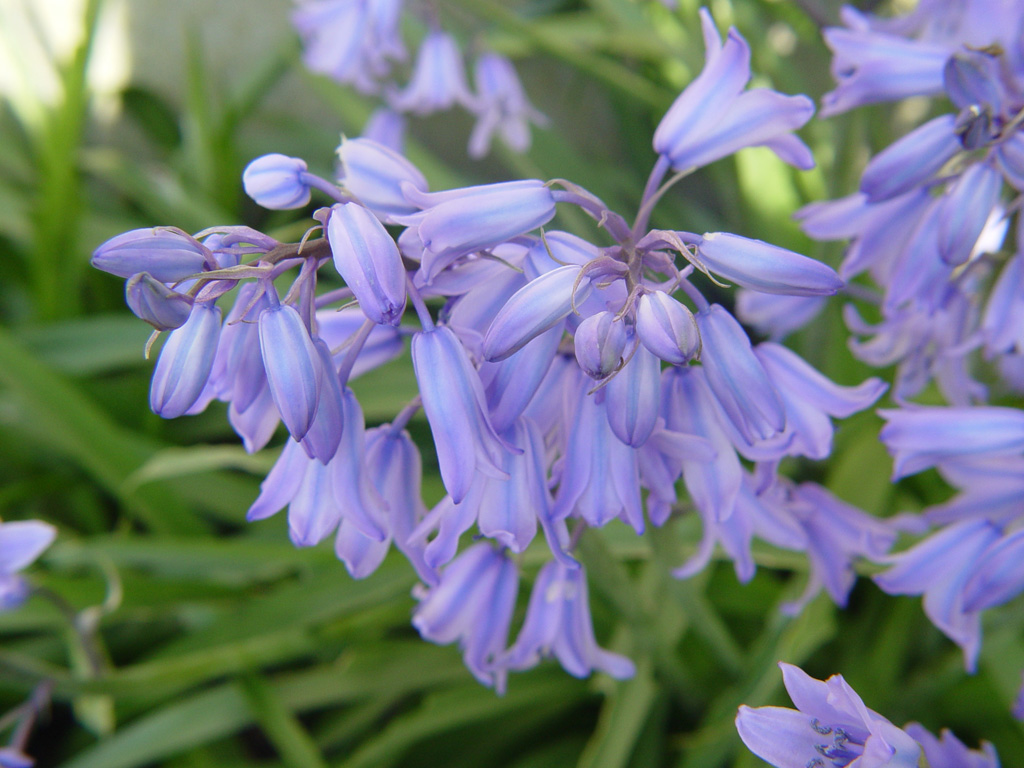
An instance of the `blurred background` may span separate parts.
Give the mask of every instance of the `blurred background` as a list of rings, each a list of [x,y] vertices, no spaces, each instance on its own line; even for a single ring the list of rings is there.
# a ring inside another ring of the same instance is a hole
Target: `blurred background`
[[[216,402],[202,415],[165,422],[148,411],[147,327],[124,307],[123,281],[90,269],[88,259],[100,242],[129,229],[167,224],[192,232],[218,224],[250,224],[282,240],[302,237],[308,212],[259,210],[241,191],[240,172],[251,159],[271,151],[304,158],[314,172],[332,178],[338,137],[358,135],[376,102],[303,69],[287,0],[0,0],[0,518],[48,520],[60,537],[31,573],[40,590],[22,609],[0,615],[0,712],[17,707],[39,683],[52,683],[52,700],[28,746],[38,765],[81,768],[286,766],[290,768],[421,766],[742,767],[762,764],[743,749],[732,725],[737,705],[786,704],[776,661],[799,663],[818,678],[841,672],[870,706],[899,724],[916,719],[934,731],[948,725],[969,745],[991,739],[1007,766],[1024,765],[1024,731],[1007,714],[1024,664],[1021,611],[989,617],[980,672],[966,677],[959,651],[927,622],[918,599],[886,597],[868,581],[858,585],[845,612],[820,597],[797,619],[783,618],[777,607],[803,590],[802,558],[763,545],[754,582],[739,586],[728,562],[683,583],[668,576],[700,540],[693,514],[640,540],[614,525],[583,540],[599,641],[637,660],[634,680],[572,679],[552,661],[513,677],[504,697],[475,683],[455,648],[427,645],[409,625],[415,573],[397,556],[364,582],[350,579],[328,545],[301,551],[290,546],[283,515],[251,526],[243,518],[280,446],[247,456]],[[434,8],[467,48],[484,44],[514,59],[532,102],[551,119],[524,156],[497,145],[483,162],[466,159],[471,117],[453,112],[411,122],[407,152],[435,189],[518,178],[570,178],[631,218],[655,157],[649,141],[663,112],[704,61],[695,1],[670,9],[652,0],[447,0]],[[789,216],[805,202],[849,193],[869,154],[920,120],[930,105],[912,101],[811,124],[804,132],[820,167],[800,174],[757,148],[701,171],[673,190],[656,210],[653,226],[754,236],[837,264],[840,249],[806,240]],[[838,5],[828,1],[715,0],[709,4],[721,30],[734,23],[751,43],[756,83],[818,99],[831,85],[820,26],[838,21]],[[918,509],[949,494],[932,473],[890,485],[891,461],[877,441],[878,417],[867,412],[842,423],[829,466],[794,462],[791,475],[825,483],[835,494],[875,515]],[[841,383],[857,383],[870,373],[848,355],[837,301],[824,320],[790,341],[807,359]],[[368,422],[388,420],[416,391],[407,357],[355,382]],[[564,216],[556,224],[584,236],[602,237],[586,218]],[[544,554],[526,554],[521,602]],[[429,503],[442,496],[435,470],[425,483]],[[424,422],[412,423],[421,449],[431,448]],[[418,41],[426,27],[410,16],[406,35]]]

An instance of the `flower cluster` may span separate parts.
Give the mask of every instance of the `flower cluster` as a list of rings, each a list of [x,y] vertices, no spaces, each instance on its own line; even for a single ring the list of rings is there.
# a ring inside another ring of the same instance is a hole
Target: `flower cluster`
[[[298,0],[292,20],[303,42],[303,61],[310,70],[356,88],[360,92],[379,96],[385,104],[371,117],[362,134],[401,152],[406,114],[422,116],[459,105],[475,116],[476,124],[469,141],[468,155],[477,159],[487,154],[496,133],[512,151],[523,152],[530,146],[530,123],[543,127],[548,119],[530,104],[511,60],[491,50],[480,53],[474,64],[474,89],[469,84],[461,51],[455,38],[436,22],[436,7],[423,8],[429,30],[419,45],[408,83],[399,88],[393,66],[409,59],[400,23],[405,10],[403,0]]]
[[[991,744],[983,743],[981,751],[970,750],[947,729],[937,738],[921,725],[912,722],[902,730],[868,707],[839,674],[822,681],[812,678],[796,666],[780,663],[785,686],[797,710],[779,707],[740,707],[735,723],[741,739],[752,752],[777,768],[915,768],[923,764],[938,768],[999,768],[998,758]]]
[[[723,40],[705,11],[706,67],[666,113],[653,138],[657,159],[632,224],[584,188],[567,181],[524,180],[432,192],[420,171],[396,151],[365,137],[345,141],[339,149],[345,174],[339,187],[309,174],[303,161],[274,154],[253,161],[244,176],[246,190],[259,204],[278,209],[304,205],[314,189],[334,200],[313,215],[324,236],[286,245],[245,227],[218,227],[192,236],[170,228],[136,230],[99,246],[92,264],[126,278],[132,311],[169,335],[152,376],[151,408],[166,418],[199,412],[214,398],[228,403],[228,418],[250,452],[265,446],[281,422],[290,436],[247,516],[256,521],[286,508],[291,539],[306,547],[333,535],[336,553],[357,579],[374,571],[392,543],[407,556],[422,580],[413,624],[427,640],[461,645],[467,666],[478,679],[501,690],[507,675],[553,655],[574,676],[600,670],[618,678],[632,675],[632,662],[598,647],[590,619],[585,571],[573,554],[580,534],[618,520],[640,533],[680,510],[677,487],[681,480],[706,531],[699,553],[676,573],[682,577],[700,570],[720,542],[744,581],[753,575],[752,537],[807,553],[812,565],[807,598],[823,589],[842,603],[852,584],[855,557],[882,557],[894,540],[887,528],[812,484],[796,485],[776,474],[783,457],[825,458],[831,451],[833,420],[871,406],[886,387],[875,378],[855,387],[837,386],[793,353],[770,341],[755,346],[727,308],[706,300],[697,278],[723,279],[761,294],[815,298],[837,293],[843,283],[831,268],[794,252],[734,234],[650,229],[651,208],[669,187],[695,168],[748,146],[766,146],[799,168],[811,165],[810,151],[793,133],[814,111],[809,99],[748,86],[750,49],[735,29]],[[400,353],[408,336],[419,395],[389,423],[368,430],[349,382]],[[405,425],[421,410],[431,429],[446,496],[429,511],[420,497],[421,463]],[[540,532],[553,556],[535,580],[525,620],[511,646],[508,639],[520,579],[517,560]],[[593,218],[614,242],[603,247],[558,229],[536,232],[554,219],[558,205],[574,205]],[[317,293],[321,268],[329,264],[345,285]],[[474,526],[484,540],[459,552],[460,538]],[[223,322],[219,301],[235,296]]]
[[[852,306],[846,307],[849,328],[864,339],[850,344],[856,356],[875,366],[898,365],[893,395],[902,408],[881,412],[888,422],[880,436],[895,458],[894,480],[933,467],[962,493],[906,522],[917,534],[938,528],[907,551],[880,560],[892,567],[874,579],[889,594],[924,595],[924,610],[936,626],[962,647],[968,670],[975,668],[980,647],[981,611],[1005,603],[1024,591],[1024,505],[1024,411],[990,405],[986,373],[998,379],[994,394],[1024,390],[1024,297],[1021,204],[1024,178],[1024,49],[1021,45],[1024,5],[990,0],[943,2],[923,0],[910,15],[884,20],[846,8],[843,13],[845,27],[825,30],[838,87],[824,98],[823,114],[836,114],[865,104],[917,97],[945,97],[943,111],[874,156],[863,171],[858,192],[844,199],[810,205],[799,214],[805,231],[819,240],[850,239],[839,273],[847,280],[866,273],[877,287],[878,324],[867,324]],[[907,401],[924,393],[932,382],[950,406],[921,406]],[[775,317],[755,305],[752,318],[771,326]]]

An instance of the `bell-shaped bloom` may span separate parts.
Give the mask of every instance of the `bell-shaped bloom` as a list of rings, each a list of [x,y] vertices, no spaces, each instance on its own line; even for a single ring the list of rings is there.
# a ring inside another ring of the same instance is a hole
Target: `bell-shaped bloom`
[[[379,324],[399,325],[406,303],[406,273],[397,245],[377,218],[367,209],[355,203],[333,205],[326,228],[335,266],[359,302],[360,307],[368,318]]]
[[[443,483],[456,504],[463,500],[478,471],[490,476],[504,479],[508,476],[501,468],[503,451],[511,449],[496,434],[487,414],[483,386],[464,349],[452,330],[445,327],[438,327],[414,335],[411,347],[414,369],[427,419],[435,442]]]
[[[262,311],[258,321],[260,347],[269,386],[274,402],[286,427],[295,439],[302,440],[312,424],[318,407],[323,373],[319,355],[297,310],[289,305],[279,304]]]
[[[716,304],[698,313],[697,320],[703,343],[702,363],[709,387],[728,418],[748,443],[753,444],[772,437],[785,429],[785,411],[777,392],[761,363],[754,354],[745,331],[727,310]]]
[[[457,290],[460,294],[448,307],[446,323],[459,337],[474,359],[483,357],[482,349],[485,332],[505,305],[528,282],[523,275],[503,264],[487,259],[472,259],[447,271],[429,286],[429,291]],[[473,266],[488,264],[489,269],[472,270],[478,277],[465,284],[455,276],[467,277]]]
[[[191,297],[173,290],[144,272],[132,276],[125,285],[126,302],[134,314],[154,327],[157,331],[167,331],[181,327],[187,320],[190,315],[193,301]]]
[[[36,560],[50,545],[57,535],[56,528],[46,523],[34,520],[0,522],[0,611],[9,610],[20,606],[29,595],[29,586],[19,572]]]
[[[918,723],[908,723],[903,729],[920,744],[929,768],[1000,768],[999,758],[993,745],[988,742],[982,742],[981,750],[971,750],[948,729],[942,729],[939,739]]]
[[[488,543],[478,543],[463,552],[442,571],[439,585],[418,592],[420,603],[413,615],[412,624],[426,640],[440,644],[459,643],[467,667],[482,684],[493,687],[500,693],[504,691],[507,672],[495,663],[505,648],[518,588],[519,577],[515,564],[502,549],[496,549]]]
[[[573,336],[575,356],[582,370],[590,377],[599,381],[606,378],[621,367],[624,361],[623,356],[628,338],[628,334],[625,323],[612,312],[603,311],[586,318],[577,327]]]
[[[300,208],[308,204],[311,196],[311,190],[304,177],[307,172],[307,164],[303,160],[279,154],[268,154],[251,161],[243,172],[243,184],[246,194],[262,207],[274,210],[284,210]]]
[[[555,201],[550,189],[540,180],[521,180],[431,193],[420,192],[410,185],[403,186],[407,199],[421,209],[420,213],[403,218],[402,222],[415,227],[423,247],[423,269],[427,280],[431,279],[460,256],[490,248],[541,227],[555,216]]]
[[[988,298],[981,324],[987,353],[995,355],[1024,350],[1024,259],[1018,253],[1005,264]]]
[[[174,283],[192,275],[218,266],[211,252],[200,242],[183,231],[173,227],[156,227],[132,230],[110,239],[96,249],[90,262],[93,267],[120,277],[127,278],[144,271],[161,283]]]
[[[745,324],[751,326],[774,341],[780,341],[791,333],[802,328],[812,321],[824,308],[826,301],[823,297],[785,296],[766,294],[756,291],[741,289],[736,296],[736,315]]]
[[[574,414],[569,431],[564,455],[561,479],[557,493],[554,515],[559,520],[575,513],[593,527],[601,527],[619,516],[641,535],[645,526],[641,502],[637,452],[618,438],[612,430],[607,411],[608,404],[602,391],[587,395],[593,381],[577,371],[576,382],[564,386],[565,412]]]
[[[962,147],[953,129],[954,116],[942,115],[922,125],[892,144],[873,158],[866,167],[861,178],[860,188],[872,203],[891,199],[907,192],[931,179]]]
[[[403,154],[406,124],[404,116],[387,107],[381,107],[374,111],[368,119],[362,133],[362,138],[373,141],[390,149],[399,154]]]
[[[700,335],[695,318],[689,309],[663,291],[653,291],[642,295],[637,302],[636,323],[636,334],[642,344],[652,353],[662,360],[675,365],[684,364],[699,354],[701,345]]]
[[[272,305],[271,297],[257,282],[251,282],[240,285],[235,302],[226,319],[222,333],[212,377],[218,379],[220,397],[231,402],[239,413],[245,412],[267,387],[267,379],[259,339],[258,319],[261,313]]]
[[[601,671],[617,679],[625,679],[635,675],[635,665],[627,658],[598,647],[594,633],[589,604],[586,574],[582,567],[571,567],[557,561],[551,561],[543,566],[535,581],[523,626],[515,642],[499,663],[513,670],[532,668],[544,658],[554,656],[569,674],[579,678],[587,677],[595,670]]]
[[[821,262],[764,242],[727,233],[707,233],[697,246],[698,258],[708,270],[745,288],[767,293],[797,296],[811,296],[834,295],[844,284],[834,270]]]
[[[170,333],[161,351],[152,379],[150,393],[150,406],[153,411],[164,418],[175,418],[188,412],[199,399],[211,375],[216,355],[221,328],[221,309],[212,303],[196,303],[186,323]]]
[[[280,421],[280,417],[265,377],[260,386],[256,391],[255,399],[243,410],[233,400],[228,406],[228,420],[232,427],[242,439],[244,449],[249,453],[255,453],[267,445],[273,436]]]
[[[399,356],[404,351],[404,343],[402,333],[398,328],[388,325],[375,325],[367,337],[349,373],[348,381],[352,381],[369,371],[375,369]],[[340,362],[348,350],[346,343],[361,329],[367,318],[358,307],[349,307],[340,310],[330,309],[319,310],[316,314],[316,322],[318,334],[331,350],[339,350],[335,356],[336,361]]]
[[[535,338],[564,320],[573,310],[574,302],[584,300],[590,293],[591,285],[589,280],[580,278],[581,268],[571,265],[567,265],[541,275],[516,292],[501,309],[490,324],[484,337],[482,349],[485,359],[492,361],[500,361],[514,354]]]
[[[370,139],[364,137],[353,139],[344,138],[338,149],[342,173],[341,185],[383,221],[388,222],[392,216],[407,215],[416,212],[418,208],[407,201],[402,192],[403,182],[422,192],[426,192],[428,188],[427,181],[419,170],[409,161],[395,150]]]
[[[965,609],[969,611],[979,611],[1000,605],[1014,598],[1024,590],[1024,529],[1019,529],[1001,538],[989,547],[979,559],[978,567],[965,586],[964,595]]]
[[[837,766],[855,765],[859,768],[917,768],[922,749],[913,738],[876,712],[867,708],[858,694],[837,674],[824,681],[813,679],[797,667],[780,662],[786,689],[798,710],[779,707],[740,707],[736,720],[739,736],[750,751],[777,768],[823,768],[828,765]]]
[[[976,455],[998,456],[1015,455],[1024,451],[1024,412],[1013,408],[990,406],[970,407],[920,407],[878,411],[888,422],[880,433],[880,438],[894,457],[893,479],[897,479],[916,473],[945,461]]]
[[[966,667],[971,673],[975,669],[981,641],[980,612],[967,607],[964,598],[966,585],[981,565],[983,556],[1000,535],[999,530],[984,519],[964,521],[947,527],[928,537],[910,549],[887,558],[892,567],[873,578],[879,587],[888,594],[911,595],[924,595],[924,611],[934,625],[962,648]]]
[[[533,107],[527,98],[512,62],[505,57],[492,52],[485,52],[478,59],[474,69],[476,96],[472,109],[478,118],[470,138],[468,152],[471,157],[480,158],[488,153],[493,134],[498,133],[509,148],[517,152],[525,152],[530,146],[529,122],[545,125],[548,119]]]
[[[750,48],[735,29],[730,29],[723,45],[709,13],[702,9],[701,16],[706,52],[706,63],[701,73],[676,99],[656,129],[653,141],[654,151],[668,159],[675,170],[682,171],[708,164],[746,147],[767,145],[786,162],[803,169],[813,167],[813,159],[808,148],[792,132],[806,123],[814,113],[813,101],[804,96],[787,96],[765,88],[743,92],[750,78]]]
[[[996,147],[995,156],[1006,179],[1018,191],[1024,190],[1024,133],[1017,131]]]
[[[421,493],[422,477],[422,465],[419,450],[406,430],[399,431],[386,424],[367,431],[365,435],[365,468],[386,507],[390,533],[396,546],[408,559],[423,582],[432,585],[438,584],[438,573],[424,561],[423,545],[411,539],[411,535],[426,512]]]
[[[562,328],[556,326],[538,337],[534,341],[501,362],[496,363],[484,362],[479,370],[484,383],[489,412],[493,426],[500,433],[507,429],[527,409],[540,387],[555,358],[563,335]]]
[[[660,403],[661,372],[660,359],[634,339],[632,343],[637,346],[629,361],[605,386],[606,412],[613,432],[620,441],[635,448],[644,444],[653,432],[659,415]]]
[[[971,255],[998,201],[1003,182],[1001,173],[989,164],[978,163],[971,166],[952,184],[943,199],[939,215],[938,235],[939,255],[946,264],[957,265],[966,262]]]
[[[342,386],[328,346],[323,340],[318,338],[314,343],[322,375],[316,412],[308,430],[299,442],[309,456],[325,464],[329,463],[338,449],[342,437],[344,421]]]
[[[457,103],[467,108],[471,107],[474,102],[467,83],[461,53],[454,38],[441,30],[434,30],[425,37],[418,52],[411,79],[406,88],[388,99],[393,110],[423,115],[447,109]]]

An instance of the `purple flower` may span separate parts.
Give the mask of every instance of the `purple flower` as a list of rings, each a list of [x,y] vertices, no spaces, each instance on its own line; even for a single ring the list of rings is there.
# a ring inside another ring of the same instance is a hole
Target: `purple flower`
[[[221,309],[212,303],[199,303],[194,306],[187,322],[179,328],[171,332],[161,351],[152,379],[150,393],[150,408],[163,418],[175,418],[188,412],[200,398],[211,374],[217,350],[221,326]]]
[[[493,425],[498,432],[504,431],[527,409],[541,385],[556,356],[563,334],[562,329],[557,327],[543,334],[518,352],[498,363],[485,362],[481,365],[480,374],[484,383],[489,412]]]
[[[488,417],[482,384],[463,347],[451,329],[442,326],[414,335],[412,342],[412,358],[425,412],[436,445],[442,480],[456,504],[465,497],[478,471],[493,477],[507,479],[507,474],[501,469],[503,452],[511,449],[497,435]]]
[[[138,273],[147,272],[156,280],[162,283],[174,283],[187,277],[218,266],[211,252],[201,243],[183,231],[173,227],[157,227],[132,230],[105,241],[94,253],[90,262],[93,267],[120,277],[128,278]]]
[[[764,242],[726,233],[707,233],[697,246],[698,257],[710,271],[745,288],[768,293],[795,296],[810,296],[833,295],[843,286],[843,282],[830,267],[818,261]]]
[[[979,558],[979,564],[964,588],[964,606],[966,611],[981,611],[1008,602],[1024,590],[1024,529],[1020,529],[995,541]]]
[[[57,533],[54,527],[40,520],[0,522],[0,611],[13,609],[21,605],[29,595],[29,586],[19,572],[36,560],[53,541]]]
[[[555,216],[555,201],[549,188],[540,180],[522,180],[429,193],[420,192],[408,184],[402,187],[408,200],[423,210],[419,213],[403,218],[401,222],[415,227],[424,249],[422,268],[428,281],[459,257],[495,246],[542,226]]]
[[[582,567],[570,567],[557,561],[551,561],[541,569],[534,585],[523,626],[515,642],[498,663],[516,671],[535,666],[544,657],[554,656],[568,673],[579,678],[588,676],[594,670],[602,671],[617,679],[629,678],[635,674],[635,665],[627,658],[600,648],[595,639],[589,605],[586,574]]]
[[[243,172],[243,183],[246,194],[262,207],[274,210],[284,210],[300,208],[308,204],[311,196],[311,189],[304,179],[308,165],[303,160],[279,154],[268,154],[251,161]]]
[[[301,440],[311,427],[318,407],[323,373],[320,357],[297,310],[290,305],[278,304],[262,311],[258,320],[260,346],[267,379],[274,402],[286,427],[296,440]]]
[[[533,107],[528,100],[512,63],[506,57],[487,51],[478,58],[474,71],[477,95],[472,108],[477,115],[477,121],[470,138],[468,151],[471,157],[480,158],[488,153],[493,133],[498,132],[508,147],[517,152],[525,152],[530,146],[529,121],[542,126],[547,123],[547,118]]]
[[[798,710],[778,707],[740,708],[735,723],[741,739],[752,752],[777,768],[817,768],[849,766],[860,768],[917,768],[921,749],[913,738],[876,712],[867,708],[858,694],[837,674],[824,681],[813,679],[797,667],[780,662],[786,689]]]
[[[392,216],[409,215],[419,209],[407,201],[402,191],[402,184],[409,184],[419,192],[426,192],[428,188],[427,182],[420,171],[402,155],[389,147],[367,138],[343,139],[338,151],[342,167],[342,186],[383,221],[388,222]]]
[[[127,304],[134,314],[154,327],[157,331],[168,331],[181,327],[187,320],[190,315],[193,301],[192,297],[172,290],[147,273],[143,272],[132,276],[127,282],[125,288]]]
[[[315,415],[305,435],[300,439],[300,443],[309,456],[325,464],[329,463],[337,451],[343,434],[344,414],[342,386],[327,344],[319,338],[313,343],[318,356],[321,375],[318,402]]]
[[[625,324],[614,312],[602,311],[584,319],[577,327],[573,337],[575,357],[581,369],[590,377],[599,381],[606,378],[621,367],[624,363],[623,354],[629,337]]]
[[[903,729],[920,744],[929,768],[1001,768],[994,746],[987,742],[982,742],[982,751],[970,750],[949,729],[942,729],[939,739],[918,723],[908,723]]]
[[[440,30],[433,30],[422,41],[415,63],[411,80],[404,90],[390,97],[390,106],[397,111],[423,115],[447,109],[457,103],[470,109],[474,102],[467,83],[461,53],[456,42],[452,36]]]
[[[366,317],[378,324],[399,325],[406,303],[406,273],[398,247],[378,219],[367,209],[355,203],[334,204],[327,222],[326,229],[335,266],[355,296]]]
[[[459,643],[467,667],[482,684],[493,687],[500,693],[504,691],[507,672],[494,662],[504,650],[518,589],[519,578],[515,564],[502,549],[496,549],[488,543],[478,543],[463,552],[443,570],[439,585],[416,592],[420,602],[411,621],[424,639],[440,644]]]
[[[660,408],[660,380],[661,370],[659,358],[634,339],[635,350],[630,360],[608,383],[605,389],[606,411],[612,431],[618,439],[627,445],[637,448],[644,444],[654,431]]]
[[[652,353],[662,360],[677,365],[683,365],[700,353],[701,341],[696,321],[690,310],[663,291],[653,291],[641,295],[637,303],[636,322],[636,334],[640,342]],[[579,334],[578,328],[576,335],[578,340]]]
[[[813,103],[806,96],[788,96],[766,89],[743,91],[750,78],[750,48],[735,29],[730,29],[723,45],[709,13],[702,8],[701,17],[706,49],[706,62],[703,71],[678,97],[665,115],[654,134],[653,145],[656,152],[668,159],[675,170],[682,171],[705,165],[746,147],[763,145],[769,147],[785,161],[803,169],[813,167],[814,163],[809,150],[792,132],[806,123],[814,112]]]
[[[928,180],[963,147],[954,131],[954,116],[943,115],[924,124],[891,145],[873,158],[868,164],[862,176],[860,188],[872,203],[888,200],[908,192]]]
[[[385,106],[374,111],[364,126],[362,137],[386,147],[399,154],[403,153],[405,130],[405,117]]]
[[[822,297],[789,296],[785,297],[745,289],[741,289],[736,296],[736,314],[743,323],[752,326],[775,341],[779,341],[792,332],[804,327],[820,313],[826,302]]]

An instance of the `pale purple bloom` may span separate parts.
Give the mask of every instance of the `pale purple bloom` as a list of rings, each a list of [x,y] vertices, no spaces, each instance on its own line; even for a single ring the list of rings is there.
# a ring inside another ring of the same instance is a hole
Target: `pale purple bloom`
[[[521,180],[424,194],[410,185],[404,185],[403,190],[408,200],[423,210],[419,213],[403,218],[401,222],[415,227],[423,247],[423,271],[429,280],[460,256],[493,247],[542,226],[555,216],[555,201],[548,186],[538,180]]]
[[[422,41],[415,63],[411,80],[403,90],[390,98],[390,106],[394,110],[422,115],[447,109],[457,103],[468,108],[475,103],[467,85],[461,53],[454,38],[441,30],[433,30]]]
[[[635,665],[627,658],[598,647],[594,633],[589,605],[586,572],[582,567],[571,567],[557,561],[551,561],[541,569],[534,585],[523,626],[515,642],[498,663],[516,671],[535,666],[544,657],[555,656],[568,673],[579,678],[588,676],[594,670],[602,671],[617,679],[629,678],[635,674]]]
[[[364,126],[362,137],[384,146],[399,154],[403,154],[406,123],[404,116],[386,107],[382,107],[374,111]]]
[[[813,167],[813,160],[807,147],[791,133],[809,120],[814,111],[813,103],[806,96],[786,96],[767,89],[743,90],[750,79],[750,48],[735,29],[730,29],[723,46],[709,12],[702,9],[701,16],[706,52],[706,63],[702,72],[677,98],[660,123],[654,135],[653,145],[656,152],[668,158],[673,168],[680,171],[705,165],[747,147],[764,145],[776,152],[783,160],[803,169]]]
[[[976,456],[966,456],[943,462],[938,468],[943,479],[963,492],[946,502],[926,508],[924,518],[933,525],[942,525],[973,517],[981,517],[1001,525],[1009,524],[1021,514],[1021,501],[1024,497],[1024,456],[1010,456],[994,457],[981,454]]]
[[[629,336],[624,322],[611,311],[603,311],[590,316],[580,322],[573,336],[575,357],[580,367],[587,375],[596,380],[604,379],[620,368],[624,362],[623,356]]]
[[[913,474],[945,461],[971,455],[1001,456],[1018,454],[1024,451],[1024,412],[1017,409],[991,406],[990,407],[920,407],[878,411],[888,422],[879,435],[894,458],[893,479]]]
[[[406,303],[406,273],[401,256],[393,239],[369,210],[355,203],[345,203],[332,206],[326,229],[335,266],[355,296],[366,317],[378,324],[399,325]]]
[[[303,160],[279,154],[268,154],[251,161],[243,172],[243,183],[246,194],[262,207],[274,210],[283,210],[301,208],[309,203],[311,195],[310,187],[304,178],[307,172],[307,164]]]
[[[221,327],[221,309],[212,303],[195,304],[187,323],[170,333],[162,349],[153,374],[150,392],[150,406],[153,411],[164,418],[175,418],[188,412],[200,398],[211,374],[216,355]]]
[[[326,465],[335,455],[342,437],[344,421],[342,386],[328,347],[323,340],[319,338],[313,343],[318,356],[321,373],[318,402],[315,415],[305,435],[300,439],[300,443],[309,456]]]
[[[138,273],[147,272],[156,280],[163,283],[174,283],[187,277],[218,266],[210,250],[194,238],[183,231],[173,227],[157,227],[132,230],[108,240],[96,249],[90,262],[93,267],[117,276],[127,278]]]
[[[995,541],[979,558],[979,564],[964,588],[964,608],[969,611],[980,611],[1008,602],[1024,590],[1024,529],[1019,529]]]
[[[826,304],[825,298],[813,296],[782,296],[761,293],[753,290],[741,289],[736,296],[736,314],[743,323],[752,326],[775,341],[779,341],[792,332],[800,329],[816,318]]]
[[[986,351],[992,354],[1001,354],[1024,351],[1024,258],[1018,253],[1005,264],[988,298],[981,324],[981,331],[985,338]]]
[[[125,290],[127,304],[134,314],[154,327],[157,331],[168,331],[181,327],[187,320],[190,315],[193,301],[192,297],[176,292],[157,280],[147,273],[143,272],[132,276],[126,283]]]
[[[918,723],[908,723],[903,729],[920,744],[929,768],[1001,768],[994,746],[988,742],[982,742],[981,750],[971,750],[948,729],[942,729],[939,739]]]
[[[468,149],[470,157],[479,158],[487,154],[493,134],[497,132],[509,148],[517,152],[525,152],[530,146],[529,121],[539,125],[545,125],[548,120],[529,103],[513,64],[505,57],[492,52],[485,52],[477,60],[474,71],[476,88],[476,97],[471,110],[477,115],[477,122],[471,135]]]
[[[732,423],[749,444],[772,437],[785,429],[785,411],[777,392],[761,363],[754,354],[747,335],[737,321],[720,305],[715,304],[697,314],[697,320],[703,342],[702,362],[710,389]]]
[[[235,302],[226,319],[221,335],[216,358],[211,376],[216,381],[219,398],[232,402],[239,413],[246,411],[268,385],[259,340],[258,318],[261,312],[271,306],[270,295],[257,283],[246,283],[239,287]]]
[[[267,445],[273,436],[280,421],[280,417],[275,404],[269,386],[264,378],[256,392],[255,398],[244,410],[233,401],[228,406],[228,420],[232,427],[242,439],[244,448],[249,453],[255,453]]]
[[[521,349],[532,340],[565,319],[572,311],[576,300],[582,301],[589,295],[591,288],[590,280],[581,279],[581,269],[573,265],[566,265],[540,276],[516,292],[501,309],[490,324],[484,337],[482,349],[485,359],[492,361],[499,361],[508,357]]]
[[[837,674],[824,681],[813,679],[797,667],[780,662],[786,689],[798,710],[779,707],[740,707],[736,720],[736,727],[743,742],[752,752],[777,768],[817,768],[851,766],[858,768],[917,768],[921,749],[913,738],[876,712],[867,708],[858,694]]]
[[[642,446],[654,431],[660,408],[660,390],[661,360],[633,338],[632,343],[635,349],[629,362],[610,379],[605,388],[606,412],[613,432],[622,442],[635,448]]]
[[[33,562],[50,546],[57,534],[56,528],[46,523],[36,520],[0,522],[0,611],[13,609],[21,605],[29,594],[29,585],[19,573]]]
[[[563,335],[562,328],[556,327],[541,335],[505,360],[495,363],[485,362],[481,365],[480,374],[484,384],[490,417],[495,429],[500,432],[508,428],[528,407],[533,400],[554,360]]]
[[[341,185],[384,222],[389,222],[392,216],[412,214],[418,210],[416,206],[408,202],[402,191],[402,185],[406,183],[424,193],[428,188],[427,181],[419,170],[403,156],[389,147],[367,138],[343,139],[337,153],[341,162]]]
[[[27,755],[18,748],[17,747],[0,747],[0,768],[33,768],[35,765],[35,759]]]
[[[297,310],[290,305],[278,304],[262,311],[258,322],[260,346],[267,379],[274,402],[286,427],[296,440],[302,440],[312,424],[319,402],[323,371],[319,355]]]
[[[365,373],[393,360],[403,352],[404,348],[403,336],[401,330],[391,325],[374,325],[362,347],[348,375],[348,381],[353,381]],[[318,335],[331,350],[338,350],[334,360],[340,362],[348,351],[347,343],[355,333],[359,331],[367,319],[359,307],[348,307],[340,310],[330,309],[319,310],[316,314],[316,324]]]
[[[1017,131],[1006,140],[999,144],[995,152],[995,156],[1006,179],[1018,191],[1024,190],[1024,132]]]
[[[928,537],[910,549],[887,558],[892,567],[873,578],[880,588],[891,594],[924,595],[924,611],[934,625],[962,648],[967,669],[974,672],[981,643],[980,612],[965,605],[965,587],[980,566],[984,554],[999,537],[999,530],[984,519],[966,521],[952,525]]]
[[[985,163],[979,163],[968,168],[946,191],[939,216],[938,239],[939,255],[946,264],[959,265],[969,258],[999,200],[999,194],[1002,187],[1002,177],[998,170]]]
[[[503,549],[496,549],[488,543],[478,543],[463,552],[443,570],[439,584],[428,589],[420,589],[416,594],[420,601],[411,621],[424,639],[440,644],[459,643],[467,667],[482,684],[493,687],[500,693],[504,691],[507,671],[495,663],[504,650],[518,589],[518,575],[516,566]]]
[[[412,358],[425,412],[436,445],[442,480],[456,504],[465,497],[478,471],[489,476],[506,479],[508,475],[501,469],[503,453],[510,448],[497,435],[488,417],[482,384],[463,347],[451,328],[437,327],[431,330],[418,333],[412,339]]]
[[[820,262],[765,242],[727,233],[707,233],[697,245],[698,258],[710,271],[745,288],[768,293],[795,296],[810,296],[833,295],[843,286],[843,282],[831,268]]]
[[[862,176],[860,188],[872,203],[884,201],[908,192],[928,180],[963,147],[954,131],[954,116],[943,115],[924,124],[891,145],[873,158],[868,164]]]
[[[636,334],[640,342],[652,353],[662,360],[675,365],[683,365],[699,354],[701,347],[701,339],[696,321],[689,309],[663,291],[653,291],[641,295],[637,303],[636,320]]]

